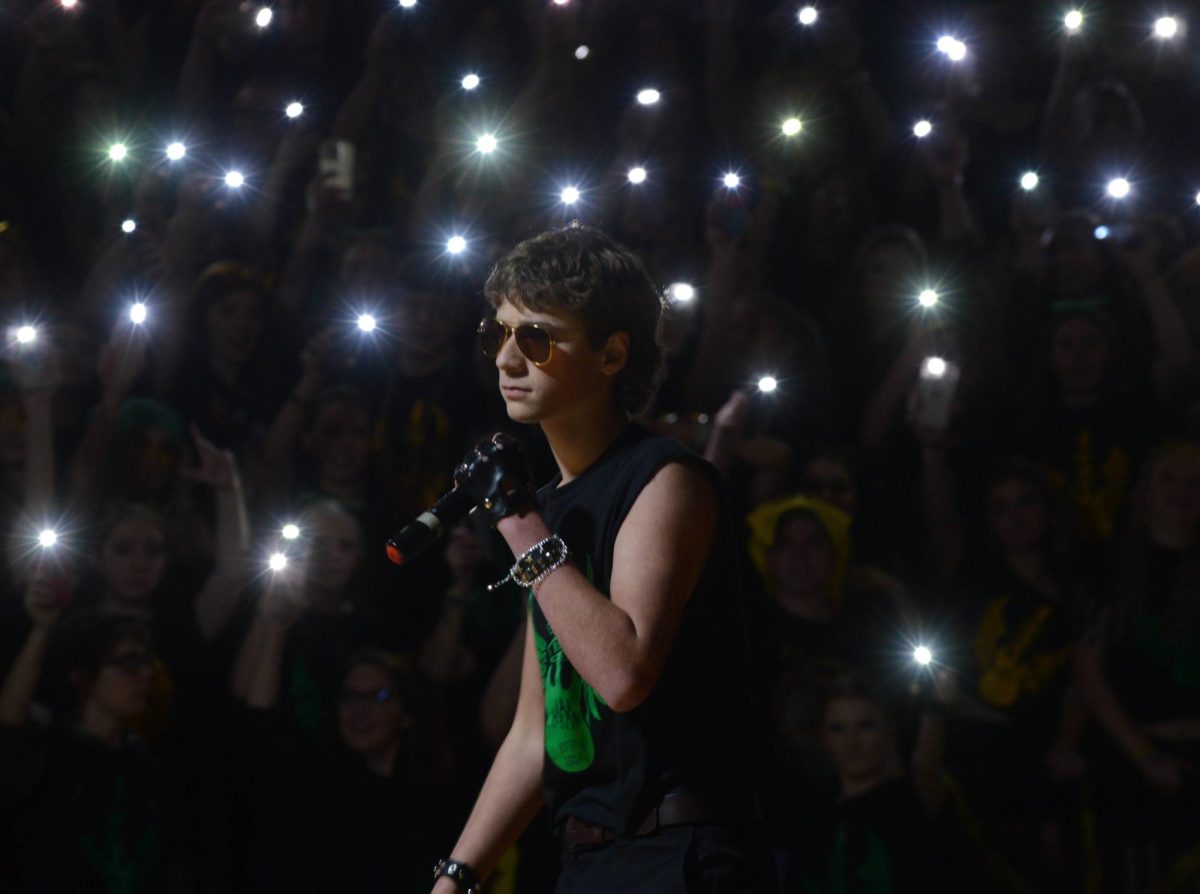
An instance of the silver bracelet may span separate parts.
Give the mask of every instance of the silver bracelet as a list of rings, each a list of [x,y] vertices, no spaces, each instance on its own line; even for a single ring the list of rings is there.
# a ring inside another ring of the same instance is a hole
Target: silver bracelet
[[[542,582],[549,574],[566,563],[569,556],[569,550],[566,543],[555,533],[532,546],[519,557],[504,578],[493,584],[488,585],[487,590],[491,592],[511,580],[523,588],[531,588]]]

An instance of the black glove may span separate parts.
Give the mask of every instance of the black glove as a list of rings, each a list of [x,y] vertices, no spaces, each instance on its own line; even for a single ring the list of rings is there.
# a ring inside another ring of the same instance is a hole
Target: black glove
[[[498,433],[476,445],[454,471],[454,481],[470,494],[492,525],[505,518],[537,505],[536,491],[528,458],[521,444],[508,435]]]

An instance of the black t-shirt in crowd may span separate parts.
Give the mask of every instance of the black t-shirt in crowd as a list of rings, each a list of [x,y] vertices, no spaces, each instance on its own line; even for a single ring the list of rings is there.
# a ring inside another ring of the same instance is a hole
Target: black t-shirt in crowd
[[[575,670],[531,593],[530,604],[545,701],[545,755],[543,777],[547,805],[556,826],[572,815],[618,832],[629,833],[666,792],[684,789],[724,796],[746,789],[754,737],[748,667],[748,648],[729,523],[722,510],[705,570],[687,605],[668,658],[653,693],[635,709],[617,714]],[[719,491],[717,472],[681,445],[632,423],[588,470],[562,487],[556,479],[539,492],[546,524],[568,544],[572,561],[600,593],[609,595],[617,533],[641,491],[662,466],[676,461],[703,465]]]

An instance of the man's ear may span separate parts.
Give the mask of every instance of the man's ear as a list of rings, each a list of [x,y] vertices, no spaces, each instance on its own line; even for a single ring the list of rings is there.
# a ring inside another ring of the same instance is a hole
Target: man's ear
[[[609,335],[602,350],[601,363],[601,370],[604,375],[614,376],[624,368],[628,360],[630,345],[630,337],[628,332],[622,331],[616,331]]]

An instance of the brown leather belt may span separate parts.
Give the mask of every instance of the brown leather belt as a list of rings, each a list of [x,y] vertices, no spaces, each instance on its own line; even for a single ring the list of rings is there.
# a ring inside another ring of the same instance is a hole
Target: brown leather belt
[[[757,808],[746,802],[734,807],[718,804],[703,796],[689,792],[675,792],[664,796],[663,800],[642,819],[633,835],[637,837],[648,835],[663,827],[690,824],[712,823],[725,824],[746,824],[758,820]],[[569,816],[563,829],[566,845],[572,850],[601,844],[620,837],[610,829],[586,821],[574,816]]]

